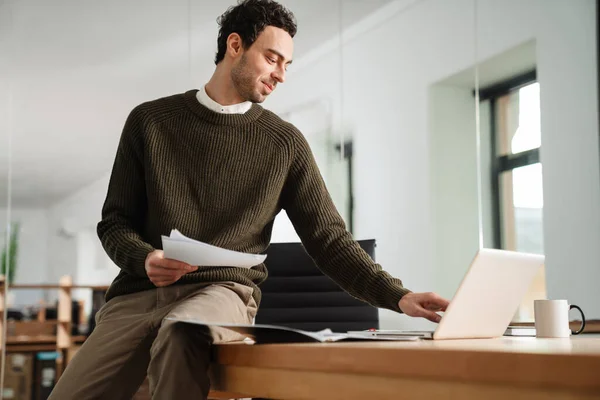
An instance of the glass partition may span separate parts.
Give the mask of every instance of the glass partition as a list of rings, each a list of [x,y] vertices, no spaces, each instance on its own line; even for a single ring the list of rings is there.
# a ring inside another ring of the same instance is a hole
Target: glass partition
[[[485,51],[488,36],[480,37],[486,8],[477,1],[447,0],[417,1],[360,0],[282,0],[296,16],[298,27],[293,58],[284,82],[262,105],[297,127],[308,141],[331,196],[347,227],[357,239],[376,239],[376,261],[413,291],[434,291],[451,298],[479,245],[480,228],[476,119],[482,120],[482,144],[490,138],[483,134],[484,114],[492,111],[483,104],[477,116],[475,89],[495,82],[487,78],[486,61],[511,47],[495,43]],[[131,110],[143,102],[204,87],[214,72],[218,27],[216,20],[234,2],[204,1],[84,2],[65,0],[55,3],[0,1],[0,54],[10,47],[11,58],[0,57],[0,132],[0,219],[2,223],[2,244],[6,243],[8,219],[19,226],[13,284],[21,287],[8,297],[7,308],[13,310],[15,323],[56,317],[61,281],[67,275],[75,285],[107,287],[120,271],[104,251],[96,233],[121,132]],[[72,307],[81,311],[73,321],[73,337],[84,336],[92,326],[96,300],[103,298],[89,289],[72,289]],[[431,323],[382,310],[379,323],[382,328],[431,328]],[[275,242],[300,240],[284,211],[277,216],[271,240]],[[517,237],[527,238],[526,216],[515,213],[514,224],[518,226]],[[484,193],[483,216],[491,221],[491,194]],[[544,144],[544,113],[541,107],[541,140]],[[540,83],[541,105],[545,87]],[[494,232],[487,221],[483,229]],[[544,163],[544,191],[547,185]],[[474,80],[478,69],[481,81]]]
[[[533,322],[533,301],[539,298],[566,299],[583,307],[587,318],[597,319],[600,315],[600,299],[594,283],[600,279],[598,264],[600,253],[596,244],[600,239],[600,185],[598,151],[598,116],[597,1],[568,2],[500,1],[477,0],[477,44],[479,80],[481,155],[484,238],[487,246],[522,252],[545,254],[546,260],[515,317],[517,322]]]

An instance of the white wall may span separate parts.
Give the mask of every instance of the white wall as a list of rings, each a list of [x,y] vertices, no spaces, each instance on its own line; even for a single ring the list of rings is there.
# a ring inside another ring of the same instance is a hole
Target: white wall
[[[46,283],[48,276],[48,239],[46,233],[48,225],[46,210],[42,208],[11,208],[11,221],[20,223],[17,257],[17,266],[15,278],[15,283],[27,284]],[[19,289],[14,291],[14,305],[34,305],[44,298],[44,292],[40,290]],[[4,248],[5,244],[7,221],[7,209],[3,207],[0,211],[0,224],[2,228],[0,238],[0,251]]]
[[[547,287],[549,298],[564,298],[582,307],[588,318],[600,318],[600,292],[597,287],[600,277],[600,183],[598,119],[597,44],[595,40],[595,13],[594,1],[588,1],[568,2],[570,6],[565,6],[560,2],[554,1],[545,6],[551,17],[541,20],[539,29],[543,32],[538,41],[539,78],[541,95],[541,114],[542,142],[541,159],[543,167],[544,203],[544,244],[547,257]]]
[[[289,75],[272,109],[290,109],[295,104],[321,98],[334,99],[334,110],[339,112],[339,93],[344,92],[343,122],[353,127],[355,138],[355,163],[356,227],[357,237],[372,237],[378,240],[377,260],[389,271],[404,280],[406,286],[416,291],[444,289],[435,277],[443,276],[445,266],[435,261],[436,248],[433,239],[436,228],[430,216],[432,194],[429,181],[431,164],[428,154],[431,131],[428,125],[428,95],[431,85],[474,65],[474,2],[466,0],[429,0],[416,2],[394,2],[380,11],[360,36],[347,41],[343,49],[343,92],[339,84],[339,51],[315,51],[316,56],[300,70]],[[545,199],[545,242],[547,246],[547,274],[550,297],[564,297],[583,306],[590,316],[600,317],[600,296],[593,286],[599,281],[600,237],[597,102],[595,66],[594,1],[509,0],[505,1],[479,0],[477,52],[481,61],[532,39],[537,41],[538,76],[541,86],[542,135]],[[382,327],[421,326],[422,322],[382,312]],[[567,278],[572,278],[578,283],[566,285]],[[448,228],[463,229],[463,225]]]
[[[114,276],[109,268],[101,268],[100,271],[106,270],[106,275],[98,274],[76,273],[80,271],[85,271],[84,265],[88,264],[90,273],[96,267],[97,261],[94,255],[94,245],[101,245],[96,235],[90,235],[90,232],[95,232],[96,224],[100,221],[102,206],[106,197],[109,175],[107,175],[92,183],[48,209],[49,222],[49,229],[48,234],[50,246],[53,250],[50,255],[49,261],[50,271],[49,278],[56,282],[63,275],[68,274],[73,275],[75,282],[83,284],[91,283],[98,284],[110,283]]]
[[[72,274],[76,282],[82,284],[109,284],[119,271],[103,250],[99,239],[96,233],[96,227],[101,218],[101,211],[106,195],[108,184],[109,174],[85,187],[76,193],[50,208],[49,212],[50,220],[50,242],[61,243],[75,254],[75,265],[66,266],[58,255],[50,260],[52,273],[55,279],[59,279],[64,274]],[[68,244],[63,240],[68,236]]]
[[[64,275],[71,275],[76,284],[109,285],[116,276],[119,270],[106,254],[96,233],[96,226],[101,217],[101,211],[106,195],[108,184],[109,176],[108,174],[61,201],[48,209],[48,218],[49,222],[47,235],[50,248],[48,279],[52,282],[56,282]],[[86,306],[89,312],[90,300],[90,290],[79,290],[74,292],[74,298],[86,300]]]
[[[438,266],[435,284],[436,291],[447,299],[452,297],[479,246],[478,227],[479,223],[477,191],[478,191],[476,150],[475,129],[475,98],[469,88],[440,84],[432,85],[429,93],[430,101],[430,136],[431,150],[429,157],[431,164],[431,214],[433,230],[432,244],[435,248],[433,265]]]

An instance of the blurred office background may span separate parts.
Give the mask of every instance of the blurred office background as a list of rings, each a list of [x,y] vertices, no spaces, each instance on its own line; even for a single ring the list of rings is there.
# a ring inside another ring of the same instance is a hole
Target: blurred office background
[[[336,205],[356,239],[376,239],[376,261],[413,291],[434,291],[451,299],[479,245],[546,254],[546,263],[515,319],[532,321],[531,300],[541,297],[564,298],[582,307],[589,319],[600,319],[600,185],[598,107],[597,1],[581,0],[281,0],[295,13],[298,23],[294,61],[283,84],[263,105],[297,126],[308,139]],[[17,239],[13,284],[56,284],[62,276],[70,275],[76,284],[108,285],[119,270],[104,253],[95,232],[122,126],[131,109],[142,102],[201,87],[213,74],[218,26],[215,19],[234,3],[230,0],[74,1],[2,0],[0,8],[0,247],[10,248],[11,231]],[[57,290],[19,289],[7,293],[8,308],[17,309],[56,302]],[[430,328],[429,322],[380,310],[381,328]],[[277,219],[272,242],[299,241],[284,212]],[[89,290],[73,291],[88,312],[91,307]]]

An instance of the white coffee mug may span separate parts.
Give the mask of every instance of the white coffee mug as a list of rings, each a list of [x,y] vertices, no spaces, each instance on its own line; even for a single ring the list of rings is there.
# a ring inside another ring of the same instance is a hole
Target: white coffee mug
[[[581,333],[585,327],[585,317],[580,307],[576,305],[569,305],[567,300],[534,300],[534,314],[536,333],[536,337],[543,338],[563,338],[568,337],[572,334],[575,335]],[[576,331],[571,331],[569,324],[569,311],[575,307],[581,313],[582,323],[580,329]]]

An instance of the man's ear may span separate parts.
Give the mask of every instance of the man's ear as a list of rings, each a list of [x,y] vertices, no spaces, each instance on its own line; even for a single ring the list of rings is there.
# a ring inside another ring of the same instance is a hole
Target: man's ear
[[[241,54],[243,50],[243,45],[241,37],[238,33],[231,33],[227,39],[227,44],[226,53],[233,58],[237,58]]]

